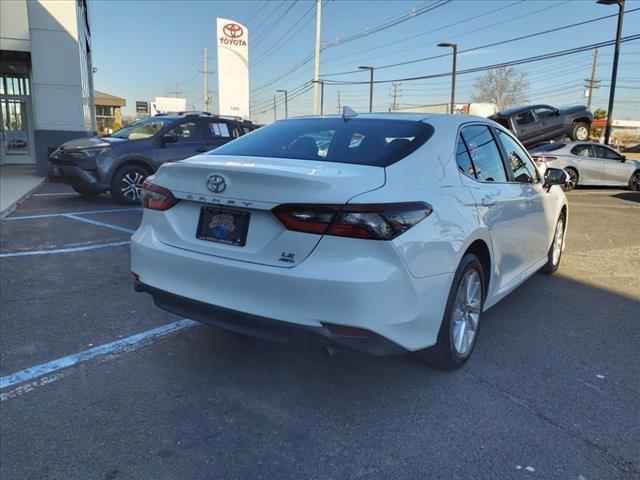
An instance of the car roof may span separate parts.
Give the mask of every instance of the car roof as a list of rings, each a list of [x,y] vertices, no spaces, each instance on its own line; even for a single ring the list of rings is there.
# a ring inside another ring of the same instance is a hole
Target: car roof
[[[202,112],[194,112],[192,113],[186,112],[183,114],[157,114],[146,118],[158,118],[172,120],[179,120],[192,117],[195,117],[211,119],[218,119],[234,121],[239,123],[252,124],[250,120],[239,118],[241,117],[235,117],[223,115],[210,114]]]
[[[452,114],[424,113],[386,112],[375,112],[373,113],[358,113],[357,117],[350,118],[365,119],[402,120],[409,121],[426,121],[434,127],[446,128],[456,128],[462,124],[472,122],[480,122],[488,124],[496,124],[487,118],[472,115]],[[330,119],[343,118],[338,114],[314,116],[314,115],[294,117],[279,121],[289,121],[299,119]]]

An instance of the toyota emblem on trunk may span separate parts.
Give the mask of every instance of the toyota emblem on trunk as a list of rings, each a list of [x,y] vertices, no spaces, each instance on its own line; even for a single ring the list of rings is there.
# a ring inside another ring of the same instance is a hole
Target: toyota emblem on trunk
[[[221,193],[226,190],[227,185],[223,177],[219,175],[212,175],[208,177],[207,186],[209,190],[215,193]]]

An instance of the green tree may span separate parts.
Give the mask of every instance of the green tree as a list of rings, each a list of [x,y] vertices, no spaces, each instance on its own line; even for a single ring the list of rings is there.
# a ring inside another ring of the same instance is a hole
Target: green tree
[[[607,112],[606,110],[602,108],[599,108],[594,111],[594,119],[602,119],[607,117]]]

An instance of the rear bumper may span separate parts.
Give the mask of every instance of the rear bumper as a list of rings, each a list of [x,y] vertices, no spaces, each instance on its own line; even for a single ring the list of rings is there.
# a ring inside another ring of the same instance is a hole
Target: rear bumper
[[[412,351],[431,346],[436,342],[453,274],[435,275],[417,279],[410,274],[393,246],[387,242],[376,242],[363,252],[363,244],[358,240],[339,237],[324,237],[309,257],[293,268],[275,267],[217,257],[170,246],[159,241],[149,221],[144,220],[132,238],[131,251],[131,269],[141,284],[139,288],[152,294],[160,307],[178,314],[227,328],[244,318],[261,319],[257,323],[252,321],[249,330],[257,325],[261,327],[270,321],[275,325],[294,325],[327,339],[327,324],[361,328],[403,349]],[[369,347],[356,349],[367,352]],[[334,343],[346,343],[340,339]]]
[[[210,325],[239,333],[269,340],[314,344],[322,346],[330,346],[342,350],[353,351],[373,355],[393,355],[407,353],[406,349],[372,332],[362,332],[362,335],[334,335],[325,325],[317,327],[306,326],[275,320],[211,305],[157,289],[144,284],[136,280],[134,286],[136,291],[150,293],[156,305],[165,310],[180,316],[185,317]]]

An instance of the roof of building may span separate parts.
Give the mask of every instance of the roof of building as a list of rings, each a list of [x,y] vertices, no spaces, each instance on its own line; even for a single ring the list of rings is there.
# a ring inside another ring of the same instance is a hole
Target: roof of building
[[[126,106],[126,99],[95,90],[94,91],[95,105],[108,106]]]

